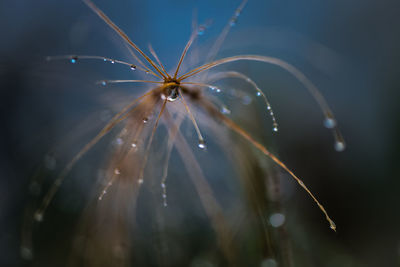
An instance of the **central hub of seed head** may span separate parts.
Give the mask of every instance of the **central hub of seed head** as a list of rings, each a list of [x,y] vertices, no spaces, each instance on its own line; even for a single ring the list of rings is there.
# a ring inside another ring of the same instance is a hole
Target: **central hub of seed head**
[[[177,81],[172,79],[170,80],[166,80],[165,83],[167,85],[164,91],[164,94],[168,101],[172,102],[178,99],[179,97],[179,89],[180,83]]]

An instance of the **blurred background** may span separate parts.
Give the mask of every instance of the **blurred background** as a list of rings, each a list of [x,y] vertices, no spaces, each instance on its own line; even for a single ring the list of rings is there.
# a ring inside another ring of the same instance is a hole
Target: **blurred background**
[[[337,234],[331,231],[313,202],[283,171],[279,170],[290,237],[293,244],[294,266],[400,266],[400,196],[399,157],[400,111],[398,106],[400,79],[400,31],[399,2],[394,0],[375,1],[371,0],[335,1],[299,0],[249,0],[237,23],[232,29],[218,57],[242,54],[257,54],[273,56],[288,61],[304,72],[319,88],[332,108],[347,143],[346,151],[339,153],[333,149],[333,139],[328,129],[323,127],[323,117],[316,103],[302,86],[285,71],[258,63],[243,63],[239,67],[255,80],[269,96],[280,126],[279,134],[272,134],[269,118],[263,115],[264,110],[262,104],[256,104],[260,114],[254,118],[262,133],[258,135],[264,143],[271,144],[275,153],[309,185],[334,219],[338,227]],[[49,55],[78,54],[100,55],[115,58],[126,58],[126,50],[118,37],[80,1],[13,1],[1,0],[0,5],[0,114],[2,123],[0,145],[0,266],[19,266],[28,263],[20,258],[20,240],[23,211],[27,204],[29,192],[29,179],[54,142],[74,133],[72,127],[87,119],[87,115],[99,110],[98,88],[94,84],[95,80],[129,77],[127,70],[97,62],[85,62],[77,69],[66,61],[46,63],[44,58]],[[211,25],[201,37],[197,45],[206,49],[229,20],[240,1],[225,0],[217,1],[111,1],[97,0],[96,4],[144,50],[150,42],[168,69],[174,66],[191,32],[192,17],[197,17],[200,23],[212,19]],[[50,170],[56,163],[51,156],[44,159]],[[100,109],[102,116],[108,118],[107,110]],[[265,261],[262,266],[275,266]],[[97,126],[103,122],[97,118]],[[73,154],[68,152],[64,160]]]

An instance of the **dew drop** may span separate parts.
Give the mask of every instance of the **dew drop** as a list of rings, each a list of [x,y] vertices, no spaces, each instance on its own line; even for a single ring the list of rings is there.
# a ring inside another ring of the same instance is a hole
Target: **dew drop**
[[[221,91],[221,89],[217,88],[216,91],[218,93],[222,92]]]
[[[148,118],[146,117],[144,118],[143,119],[143,123],[147,123],[148,122]]]
[[[276,228],[282,226],[284,224],[285,220],[285,215],[284,215],[280,213],[275,213],[270,216],[269,221],[272,226]]]
[[[168,205],[166,201],[164,201],[163,204],[164,207],[167,207]]]
[[[267,108],[267,110],[270,111],[272,109],[270,105],[268,103]]]
[[[261,264],[261,267],[277,267],[278,265],[276,261],[277,260],[271,259],[273,258],[270,258],[263,260]]]
[[[166,187],[165,183],[161,183],[161,188],[164,188],[162,189],[166,188]]]
[[[107,85],[107,81],[105,80],[104,80],[99,83],[103,86],[106,86]]]
[[[178,87],[174,86],[172,86],[167,89],[167,99],[169,102],[173,102],[179,98],[179,94]]]
[[[198,147],[202,149],[205,149],[206,147],[205,141],[202,139],[200,139],[198,143]]]
[[[34,219],[38,222],[42,222],[43,220],[43,213],[39,211],[36,211],[34,215]]]
[[[336,125],[336,121],[332,118],[326,117],[328,118],[325,118],[324,122],[324,126],[327,128],[331,129],[335,127]]]
[[[77,56],[73,56],[72,58],[71,56],[70,62],[74,64],[75,63],[77,62],[78,58]]]
[[[116,144],[118,145],[122,145],[124,143],[122,138],[117,138],[115,141]]]
[[[50,155],[46,155],[44,158],[44,164],[46,168],[50,170],[54,170],[56,166],[56,159]]]
[[[107,58],[103,58],[103,61],[106,62],[107,60]]]
[[[21,257],[25,260],[32,260],[33,258],[33,253],[31,249],[27,247],[23,246],[20,249],[20,253]]]
[[[237,17],[235,17],[231,19],[230,22],[230,26],[235,26],[237,22]]]
[[[275,124],[274,123],[273,130],[274,132],[278,132],[278,126]]]
[[[226,106],[222,106],[221,109],[221,113],[226,114],[230,114],[231,112]]]
[[[143,184],[143,178],[139,178],[141,179],[138,179],[138,184]]]
[[[341,152],[345,150],[345,143],[342,141],[336,141],[334,145],[335,150],[339,152]]]
[[[115,60],[114,59],[110,59],[110,63],[113,64],[115,63]]]
[[[133,148],[137,148],[137,142],[135,141],[131,143],[131,147]]]
[[[197,33],[199,35],[203,35],[205,31],[205,27],[204,26],[200,26]]]
[[[255,95],[260,96],[263,94],[261,92],[256,92],[258,93]]]
[[[133,71],[135,71],[137,67],[136,66],[132,64],[131,66],[130,64],[130,69]]]
[[[117,168],[115,168],[114,171],[115,174],[118,175],[121,173],[119,169]]]
[[[336,231],[336,224],[332,221],[330,221],[330,228],[335,231]]]
[[[212,86],[209,86],[209,89],[213,91],[216,90],[216,87]]]
[[[252,98],[250,96],[246,95],[244,95],[241,100],[241,101],[244,105],[248,105],[252,102]]]

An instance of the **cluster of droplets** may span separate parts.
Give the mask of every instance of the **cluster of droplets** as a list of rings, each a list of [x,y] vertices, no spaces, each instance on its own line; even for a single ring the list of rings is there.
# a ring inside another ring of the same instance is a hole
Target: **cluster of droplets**
[[[344,151],[346,147],[344,141],[340,138],[341,137],[336,135],[335,137],[336,141],[335,139],[334,149],[339,152],[340,152]],[[335,129],[337,125],[336,121],[332,116],[328,115],[324,120],[324,126],[329,129]]]
[[[109,62],[112,64],[118,63],[126,65],[128,65],[131,70],[134,71],[138,68],[137,67],[136,65],[121,61],[110,58],[94,56],[81,56],[79,57],[75,55],[69,57],[70,62],[73,64],[77,63],[78,59],[78,58],[87,59],[101,59],[105,62]],[[46,60],[49,61],[53,59],[52,57],[46,57]],[[56,56],[55,58],[57,58]]]
[[[230,26],[235,26],[237,22],[238,18],[239,17],[241,13],[241,9],[237,9],[235,12],[234,16],[231,18],[229,24],[230,22]]]
[[[256,95],[259,97],[263,97],[265,101],[266,105],[267,111],[269,114],[272,120],[272,128],[274,132],[278,132],[278,124],[275,117],[274,113],[270,104],[267,100],[265,96],[259,88],[258,87],[256,88],[257,92]]]
[[[163,206],[166,207],[168,206],[167,197],[167,190],[165,181],[164,180],[161,182],[162,196],[163,202]]]
[[[99,197],[98,198],[98,199],[100,202],[107,193],[108,188],[111,186],[112,186],[112,181],[109,181],[106,186],[103,190]],[[119,175],[119,170],[118,173]]]
[[[220,88],[212,85],[213,86],[209,86],[209,89],[214,92],[219,93],[222,91]]]

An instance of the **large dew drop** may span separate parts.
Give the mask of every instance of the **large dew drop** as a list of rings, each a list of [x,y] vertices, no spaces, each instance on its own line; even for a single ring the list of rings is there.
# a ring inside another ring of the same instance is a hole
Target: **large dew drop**
[[[177,87],[173,86],[174,87],[169,87],[167,91],[167,99],[169,102],[173,102],[179,98],[179,92]]]

